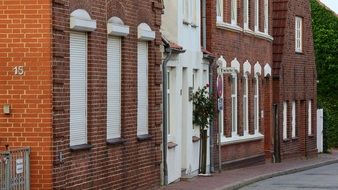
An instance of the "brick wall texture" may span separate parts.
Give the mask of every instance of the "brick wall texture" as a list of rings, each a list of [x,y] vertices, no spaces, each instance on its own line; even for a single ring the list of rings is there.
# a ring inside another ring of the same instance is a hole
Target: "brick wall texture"
[[[2,0],[0,3],[0,103],[1,107],[0,120],[0,151],[4,150],[6,144],[8,144],[10,149],[14,149],[18,147],[31,147],[31,189],[52,189],[52,99],[52,84],[51,59],[51,5],[50,1],[32,0],[27,1],[17,0]],[[9,104],[11,107],[11,114],[5,115],[2,110],[3,104]],[[21,65],[24,71],[23,75],[16,75],[14,69]]]
[[[260,113],[260,132],[265,135],[264,139],[257,140],[253,142],[249,142],[226,145],[222,145],[222,162],[226,162],[242,159],[245,163],[245,159],[259,155],[264,156],[265,150],[267,156],[270,156],[271,146],[271,133],[270,128],[272,125],[272,77],[264,77],[263,73],[265,64],[272,66],[272,44],[271,40],[260,38],[252,34],[241,31],[234,31],[216,26],[216,1],[207,0],[207,50],[212,52],[215,56],[216,60],[222,55],[227,63],[227,67],[231,67],[231,61],[237,58],[240,64],[240,73],[238,73],[238,97],[238,135],[243,136],[243,81],[243,64],[248,60],[251,65],[251,72],[248,76],[249,102],[249,133],[253,135],[254,127],[254,66],[258,61],[262,68],[262,74],[259,78],[260,110],[264,110],[264,118],[262,118]],[[224,74],[224,90],[224,136],[231,137],[231,74]],[[230,12],[231,8],[230,1],[224,1],[223,21],[230,24]],[[244,28],[243,19],[243,5],[242,1],[238,1],[237,17],[238,21],[238,26]],[[250,1],[249,10],[249,28],[254,32],[254,1]],[[214,131],[215,147],[217,147],[218,121],[218,115],[216,114],[214,122]],[[260,19],[260,24],[259,31],[264,32],[263,24],[264,18],[263,11],[259,13]],[[270,14],[269,19],[269,35],[273,34],[271,25],[272,17],[272,9],[269,9]],[[218,163],[218,148],[214,148],[214,161],[217,166]],[[217,73],[213,72],[213,81],[216,81]],[[260,3],[260,10],[263,10],[263,0]],[[214,89],[216,89],[216,82],[214,82]],[[270,1],[270,8],[273,2]],[[215,95],[215,102],[217,97]]]
[[[162,140],[161,125],[162,121],[161,108],[161,73],[160,69],[161,59],[160,47],[161,41],[159,30],[161,22],[162,4],[156,0],[127,0],[123,1],[113,0],[53,0],[53,7],[53,142],[53,183],[54,189],[148,189],[160,185],[160,165],[162,160],[160,146]],[[88,143],[94,146],[90,150],[70,151],[69,142],[69,27],[70,13],[77,9],[85,9],[97,23],[97,30],[88,33]],[[122,138],[127,141],[121,144],[111,145],[106,145],[106,114],[107,104],[106,95],[107,91],[106,84],[107,70],[106,72],[107,20],[114,16],[121,18],[126,25],[130,26],[130,34],[122,39],[122,133]],[[141,23],[147,23],[156,33],[156,39],[149,43],[149,119],[148,117],[150,139],[142,141],[137,141],[137,40],[137,26]],[[62,154],[64,160],[60,160],[59,154]]]
[[[274,85],[273,102],[278,105],[279,131],[282,158],[286,158],[298,156],[306,156],[313,155],[316,151],[316,111],[317,107],[316,98],[316,72],[311,21],[311,17],[310,2],[303,0],[273,0],[273,35],[274,39],[273,48],[273,69]],[[302,53],[295,53],[295,16],[301,17],[303,21],[303,40]],[[288,135],[288,139],[284,140],[282,134],[283,104],[284,100],[288,105],[287,127]],[[291,139],[291,125],[292,101],[296,102],[296,138]],[[308,136],[308,100],[312,101],[312,135]]]

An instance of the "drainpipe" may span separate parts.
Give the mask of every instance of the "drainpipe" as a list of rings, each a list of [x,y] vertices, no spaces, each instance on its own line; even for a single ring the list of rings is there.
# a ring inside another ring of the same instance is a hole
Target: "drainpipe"
[[[162,109],[163,117],[163,132],[162,130],[163,136],[163,166],[164,180],[164,184],[165,186],[168,185],[168,176],[167,159],[166,161],[167,155],[167,130],[168,126],[167,121],[167,106],[168,108],[167,101],[167,64],[170,59],[172,55],[172,49],[170,48],[166,48],[165,46],[165,52],[168,53],[168,54],[164,60],[163,59],[162,68],[162,73],[163,79],[162,77],[163,85],[162,83],[163,90],[162,88],[163,96],[163,105]]]

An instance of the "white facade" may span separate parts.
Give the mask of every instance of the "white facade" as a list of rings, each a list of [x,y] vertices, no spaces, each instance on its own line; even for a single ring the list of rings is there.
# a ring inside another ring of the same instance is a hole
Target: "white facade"
[[[209,66],[203,59],[203,54],[201,50],[201,43],[200,36],[201,32],[200,19],[200,1],[188,0],[164,0],[164,14],[162,17],[162,24],[161,31],[165,38],[172,42],[179,44],[186,50],[183,54],[173,54],[167,65],[168,75],[168,90],[169,94],[168,105],[168,143],[174,143],[175,146],[167,149],[168,182],[170,183],[185,175],[197,175],[199,167],[199,159],[200,141],[196,139],[200,138],[199,126],[193,126],[193,103],[189,99],[189,89],[194,91],[203,86],[209,83]],[[210,162],[209,153],[209,145],[208,143],[207,162],[209,166]]]

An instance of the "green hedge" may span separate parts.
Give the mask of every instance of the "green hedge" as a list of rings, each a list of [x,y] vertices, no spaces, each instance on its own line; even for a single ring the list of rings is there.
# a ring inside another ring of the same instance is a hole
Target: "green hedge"
[[[338,18],[336,14],[328,10],[323,6],[319,4],[316,0],[311,0],[312,18],[312,22],[316,60],[316,64],[319,83],[318,86],[318,104],[325,110],[324,141],[324,148],[328,149],[335,146],[338,146],[338,85]]]

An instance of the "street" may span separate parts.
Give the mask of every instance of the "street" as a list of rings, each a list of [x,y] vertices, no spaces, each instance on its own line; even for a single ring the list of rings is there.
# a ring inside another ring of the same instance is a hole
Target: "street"
[[[312,189],[316,190],[323,189],[331,189],[338,190],[338,163],[329,165],[301,172],[293,174],[277,177],[261,181],[250,185],[240,189],[241,190],[279,190],[277,189],[283,190],[287,190],[306,189],[310,190]]]

